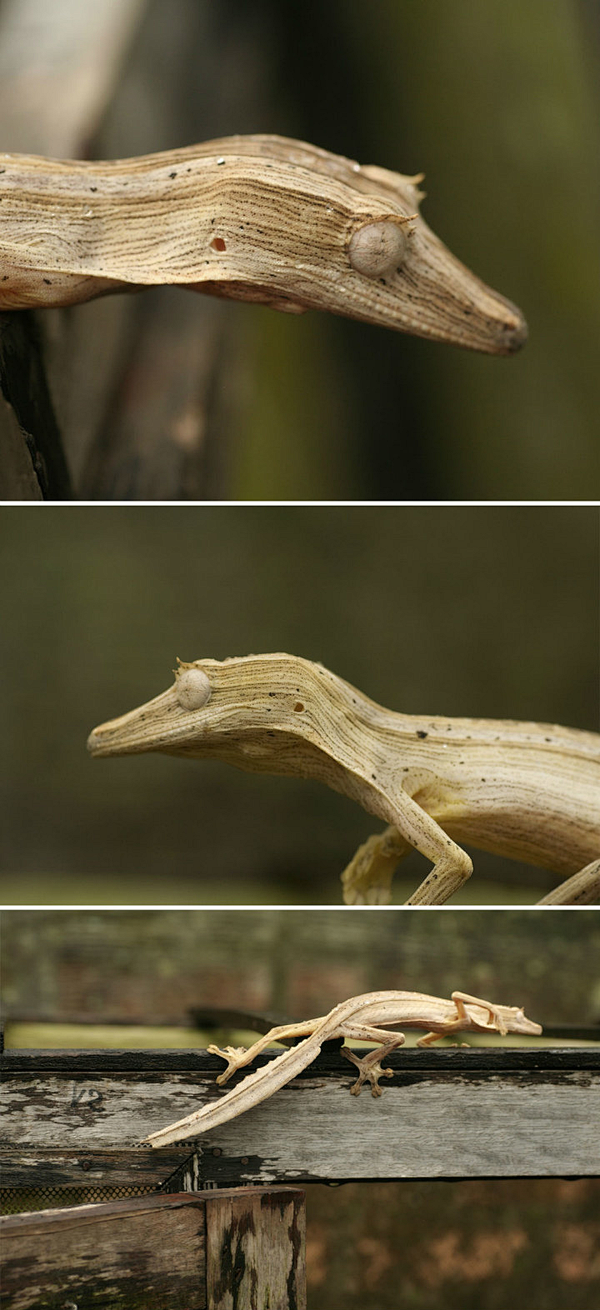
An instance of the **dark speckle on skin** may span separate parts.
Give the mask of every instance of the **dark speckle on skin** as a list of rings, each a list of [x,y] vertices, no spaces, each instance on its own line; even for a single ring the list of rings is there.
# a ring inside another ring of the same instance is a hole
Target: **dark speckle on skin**
[[[416,735],[419,739],[425,739],[428,735],[427,731],[421,730],[417,730]]]
[[[170,172],[169,176],[172,180],[173,179],[177,176],[177,172],[175,171],[171,172]]]

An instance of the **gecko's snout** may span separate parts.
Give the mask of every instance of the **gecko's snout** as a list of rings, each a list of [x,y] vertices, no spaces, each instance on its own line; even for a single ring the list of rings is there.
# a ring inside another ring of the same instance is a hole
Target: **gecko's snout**
[[[91,732],[87,740],[87,750],[94,757],[104,756],[119,753],[119,748],[115,749],[115,734],[110,732],[109,725],[102,725]]]
[[[101,724],[90,733],[87,742],[87,748],[92,757],[101,757],[142,753],[158,748],[164,739],[172,733],[174,720],[180,711],[174,688],[170,688],[167,692],[121,716]]]
[[[527,342],[529,332],[527,323],[521,311],[511,302],[505,299],[506,314],[499,326],[499,334],[500,353],[511,355],[517,353]]]

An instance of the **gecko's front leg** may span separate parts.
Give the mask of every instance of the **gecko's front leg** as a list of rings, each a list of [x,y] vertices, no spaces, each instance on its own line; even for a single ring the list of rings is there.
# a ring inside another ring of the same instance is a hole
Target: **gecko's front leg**
[[[447,834],[440,826],[411,796],[402,791],[392,799],[398,821],[379,834],[370,838],[360,847],[342,875],[345,903],[350,904],[388,904],[391,898],[390,885],[396,866],[412,849],[416,849],[433,863],[434,867],[406,903],[410,905],[429,904],[442,904],[463,885],[472,872],[472,860]]]
[[[481,1031],[487,1029],[498,1033],[504,1037],[507,1033],[506,1022],[499,1008],[487,1001],[459,991],[454,991],[450,996],[456,1008],[456,1018],[449,1020],[437,1031],[431,1031],[417,1041],[417,1046],[426,1047],[446,1036],[462,1031],[471,1026],[471,1020],[465,1008],[465,1003],[476,1005],[487,1011],[490,1021],[488,1025],[482,1024],[478,1025]]]
[[[404,839],[395,826],[391,825],[381,833],[372,836],[359,848],[341,876],[345,903],[351,905],[372,904],[389,904],[391,899],[391,881],[397,865],[410,851],[411,847]]]
[[[472,861],[463,849],[455,843],[438,823],[411,795],[401,789],[389,798],[390,806],[395,812],[394,828],[383,833],[384,842],[389,837],[389,842],[405,854],[405,847],[412,847],[429,859],[434,867],[405,904],[412,905],[424,904],[429,905],[442,904],[461,888],[472,873]],[[398,834],[397,839],[391,835],[395,829]]]
[[[379,1083],[380,1079],[393,1077],[393,1070],[382,1068],[381,1060],[404,1043],[405,1037],[403,1033],[394,1033],[381,1029],[353,1025],[340,1030],[342,1035],[356,1040],[373,1041],[380,1043],[377,1048],[360,1057],[347,1047],[342,1047],[342,1054],[359,1069],[359,1077],[350,1089],[351,1095],[358,1096],[365,1082],[370,1081],[372,1097],[380,1097],[382,1093]]]

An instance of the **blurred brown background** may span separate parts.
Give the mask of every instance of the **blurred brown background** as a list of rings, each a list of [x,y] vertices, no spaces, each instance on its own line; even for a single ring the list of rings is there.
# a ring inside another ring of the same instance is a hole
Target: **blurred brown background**
[[[237,132],[274,132],[303,138],[361,161],[426,175],[425,217],[453,251],[479,275],[522,307],[530,325],[530,343],[516,359],[490,359],[314,312],[298,318],[166,288],[37,316],[75,495],[97,499],[246,498],[577,499],[599,495],[597,342],[600,337],[599,279],[600,31],[595,0],[507,0],[501,7],[478,0],[419,0],[308,0],[302,5],[236,0],[98,0],[85,6],[76,0],[0,0],[0,137],[3,149],[58,156],[111,157],[145,153]],[[3,448],[11,451],[12,467],[0,464],[7,497],[32,499],[40,494],[14,424]]]
[[[182,1024],[190,1005],[240,1006],[273,1011],[298,1019],[321,1013],[346,996],[373,988],[417,988],[443,995],[456,987],[505,1003],[524,1003],[527,1013],[543,1023],[594,1023],[600,1012],[600,917],[595,910],[426,912],[190,911],[5,912],[3,916],[3,990],[10,1045],[17,1018],[86,1018],[95,1026],[117,1018],[129,1024]],[[543,1310],[590,1310],[599,1278],[598,1179],[359,1183],[335,1189],[314,1185],[307,1188],[307,1270],[310,1310],[396,1310],[401,1304],[434,1310],[442,1303],[451,1310],[507,1310],[535,1287],[535,1305]],[[143,1037],[127,1028],[107,1030],[93,1027],[89,1036],[80,1028],[78,1045],[143,1045]],[[27,1045],[68,1044],[64,1027],[47,1043],[47,1029],[30,1030]],[[253,1034],[212,1034],[210,1040],[248,1042]],[[195,1045],[195,1032],[179,1033],[177,1044]],[[172,1031],[165,1030],[162,1043],[176,1045]],[[31,1196],[28,1207],[50,1202]],[[151,1044],[160,1044],[155,1027]]]
[[[4,910],[2,917],[2,995],[8,1045],[18,1044],[10,1033],[15,1022],[185,1026],[193,1008],[218,1007],[279,1016],[277,1021],[296,1021],[323,1014],[348,997],[372,990],[403,988],[447,997],[456,988],[501,1004],[523,1005],[527,1015],[547,1028],[558,1024],[588,1027],[600,1023],[600,914],[595,910],[449,910],[444,913],[331,909],[97,910]],[[29,1046],[53,1045],[42,1026]],[[131,1046],[116,1030],[106,1038],[106,1045]],[[89,1043],[83,1030],[74,1044],[84,1047]],[[503,1044],[517,1045],[520,1039],[509,1036]]]
[[[379,824],[352,802],[313,782],[246,774],[225,765],[154,756],[91,761],[84,742],[92,727],[141,703],[171,685],[174,660],[283,650],[321,661],[378,702],[406,712],[540,720],[599,729],[598,647],[599,515],[589,507],[191,507],[6,508],[0,511],[2,657],[5,724],[0,765],[5,901],[12,903],[340,903],[339,875],[356,848]],[[463,901],[531,901],[557,882],[551,874],[479,853]],[[429,867],[416,853],[405,862],[394,890],[401,903]]]

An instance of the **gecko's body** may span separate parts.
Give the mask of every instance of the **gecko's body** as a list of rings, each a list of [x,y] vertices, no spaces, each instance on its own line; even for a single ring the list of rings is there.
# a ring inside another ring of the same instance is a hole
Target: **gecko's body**
[[[104,756],[157,751],[195,758],[216,758],[250,771],[314,778],[351,797],[390,827],[361,847],[343,875],[345,898],[349,903],[386,903],[396,863],[414,847],[435,865],[408,904],[440,904],[467,880],[473,867],[460,842],[572,876],[543,901],[558,903],[591,903],[600,897],[600,734],[539,723],[405,715],[382,708],[322,666],[297,657],[275,654],[180,664],[173,687],[147,704],[94,730],[87,745],[93,755]]]
[[[173,284],[295,312],[316,308],[498,355],[514,353],[526,340],[527,328],[520,310],[481,282],[445,248],[419,215],[421,177],[410,177],[373,166],[365,166],[306,143],[277,136],[233,136],[148,156],[112,161],[61,161],[15,154],[0,154],[0,309],[66,305],[118,290],[137,290],[150,285]]]
[[[249,1110],[281,1088],[311,1064],[326,1041],[340,1038],[378,1043],[379,1048],[360,1058],[344,1047],[342,1052],[359,1068],[359,1078],[350,1090],[356,1096],[367,1079],[370,1083],[373,1096],[380,1096],[379,1079],[392,1076],[391,1070],[382,1070],[381,1061],[391,1051],[404,1043],[404,1034],[391,1031],[399,1025],[428,1030],[416,1045],[428,1045],[442,1036],[462,1032],[481,1032],[533,1036],[542,1033],[540,1025],[528,1020],[521,1008],[495,1005],[462,992],[453,992],[450,1000],[409,991],[380,991],[357,996],[339,1004],[328,1015],[304,1022],[276,1027],[248,1048],[207,1048],[226,1060],[227,1068],[216,1080],[223,1085],[234,1072],[250,1063],[274,1041],[303,1039],[249,1076],[223,1098],[150,1135],[146,1140],[155,1148],[200,1134]]]

